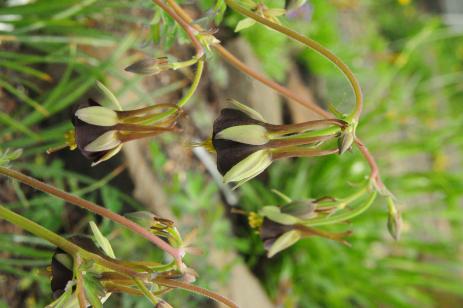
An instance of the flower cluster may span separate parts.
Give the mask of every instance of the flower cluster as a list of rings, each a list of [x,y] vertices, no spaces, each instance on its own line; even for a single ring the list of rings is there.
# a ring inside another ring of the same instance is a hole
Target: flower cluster
[[[320,149],[320,146],[326,142],[339,136],[348,123],[335,119],[319,120],[287,125],[275,125],[266,123],[263,117],[256,111],[236,101],[231,100],[231,107],[223,109],[220,115],[214,122],[212,138],[206,144],[217,153],[217,164],[219,172],[224,176],[224,182],[236,182],[238,186],[263,172],[274,160],[291,157],[314,156],[320,156],[338,153],[339,149]]]

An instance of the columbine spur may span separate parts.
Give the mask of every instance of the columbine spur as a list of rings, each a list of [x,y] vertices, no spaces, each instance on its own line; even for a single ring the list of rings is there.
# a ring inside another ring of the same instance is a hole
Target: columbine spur
[[[222,110],[219,117],[214,121],[212,138],[205,144],[217,153],[217,168],[224,178],[224,182],[236,182],[238,186],[263,172],[274,160],[291,157],[320,156],[338,153],[339,149],[319,149],[320,145],[339,136],[346,126],[346,122],[336,119],[319,120],[287,125],[275,125],[266,123],[263,117],[256,111],[234,100],[230,100],[231,106]]]

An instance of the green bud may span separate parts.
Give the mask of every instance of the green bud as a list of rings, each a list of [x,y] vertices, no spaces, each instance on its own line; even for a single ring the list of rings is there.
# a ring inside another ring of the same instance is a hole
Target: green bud
[[[390,234],[395,240],[399,240],[402,227],[402,221],[400,213],[396,207],[392,198],[393,197],[388,197],[388,217],[387,224],[388,230]]]
[[[144,59],[136,62],[124,69],[129,72],[137,74],[146,75],[154,75],[172,68],[172,65],[168,61],[167,57],[161,57],[163,58],[151,59]]]

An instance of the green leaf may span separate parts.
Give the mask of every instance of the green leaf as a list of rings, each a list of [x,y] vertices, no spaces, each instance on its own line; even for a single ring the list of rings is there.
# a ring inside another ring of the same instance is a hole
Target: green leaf
[[[234,32],[238,32],[242,30],[250,27],[254,25],[257,22],[253,19],[249,18],[245,18],[245,19],[240,20],[236,26]]]
[[[94,235],[94,238],[97,243],[100,247],[109,257],[114,258],[115,258],[115,255],[113,250],[108,239],[105,237],[103,235],[98,228],[96,224],[92,221],[90,221],[89,224]]]

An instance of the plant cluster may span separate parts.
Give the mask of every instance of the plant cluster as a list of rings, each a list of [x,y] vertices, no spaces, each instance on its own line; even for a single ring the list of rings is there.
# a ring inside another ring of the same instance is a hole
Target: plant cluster
[[[77,149],[95,165],[104,162],[118,153],[125,142],[166,133],[178,133],[185,106],[196,91],[209,53],[216,52],[244,73],[262,82],[283,95],[300,103],[319,115],[321,119],[302,123],[279,125],[270,124],[256,111],[232,99],[212,125],[212,136],[199,145],[217,154],[217,166],[226,183],[234,183],[236,188],[262,173],[276,160],[298,157],[341,155],[357,146],[372,169],[367,179],[357,185],[357,190],[348,196],[337,197],[329,196],[317,199],[294,200],[276,190],[281,202],[271,205],[261,205],[257,211],[244,212],[251,228],[257,231],[270,258],[305,237],[318,236],[347,244],[350,230],[337,233],[326,231],[323,227],[349,221],[366,211],[380,193],[388,200],[388,230],[396,240],[400,235],[401,221],[394,197],[387,189],[381,180],[376,162],[356,133],[363,107],[363,98],[359,83],[348,67],[338,58],[319,44],[283,26],[278,19],[286,11],[267,7],[262,3],[247,1],[242,5],[234,0],[217,1],[214,18],[219,19],[226,6],[246,16],[237,26],[236,32],[260,23],[313,49],[333,62],[351,83],[356,99],[355,109],[346,115],[331,107],[329,112],[309,103],[282,86],[253,71],[226,50],[214,35],[214,30],[201,28],[174,0],[153,0],[159,7],[182,27],[197,51],[191,60],[171,63],[165,58],[139,60],[127,67],[126,71],[143,75],[151,75],[187,67],[196,67],[196,72],[190,87],[178,102],[154,105],[136,109],[124,110],[115,95],[102,84],[97,84],[112,105],[105,106],[90,98],[86,104],[78,106],[72,112],[73,129],[65,133],[65,144],[71,149]],[[196,273],[183,262],[184,255],[190,251],[189,241],[182,238],[173,222],[147,213],[138,213],[128,219],[90,202],[27,176],[6,166],[18,156],[18,152],[2,152],[0,173],[121,224],[146,238],[173,258],[166,263],[125,261],[117,259],[108,241],[92,222],[93,241],[87,237],[77,236],[67,239],[1,206],[0,216],[28,231],[51,242],[58,247],[51,262],[52,288],[56,300],[49,306],[56,307],[101,305],[111,293],[118,292],[145,296],[158,307],[169,307],[161,296],[179,287],[215,299],[233,308],[233,303],[219,295],[193,285]]]

